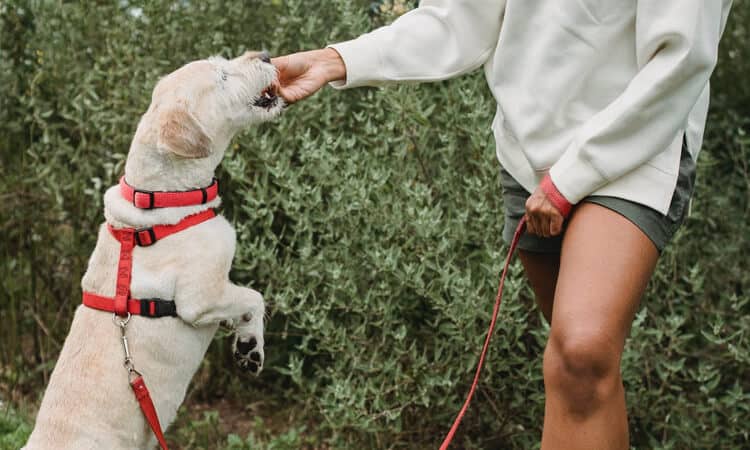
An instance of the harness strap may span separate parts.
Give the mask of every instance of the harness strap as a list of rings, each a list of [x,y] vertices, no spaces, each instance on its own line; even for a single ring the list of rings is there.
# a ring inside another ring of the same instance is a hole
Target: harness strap
[[[477,366],[474,378],[467,397],[452,426],[441,445],[439,450],[447,450],[455,434],[472,399],[478,384],[481,372],[489,345],[497,319],[499,310],[501,305],[503,288],[509,266],[512,258],[521,236],[525,230],[526,224],[526,217],[524,216],[519,223],[516,229],[509,249],[507,255],[504,267],[500,279],[491,320]]]
[[[176,224],[170,225],[156,225],[152,227],[136,229],[132,228],[114,228],[108,224],[109,231],[120,243],[120,251],[116,284],[115,297],[100,296],[89,292],[83,291],[83,304],[92,308],[112,312],[122,317],[132,314],[138,314],[150,317],[177,316],[176,307],[172,301],[163,301],[156,299],[137,300],[130,297],[130,287],[132,275],[132,255],[135,244],[142,247],[149,246],[166,237],[208,220],[216,216],[214,209],[210,209],[186,217]]]
[[[187,216],[177,223],[170,225],[158,225],[136,229],[130,228],[117,229],[108,224],[108,228],[113,236],[122,243],[124,234],[133,236],[136,246],[145,247],[149,246],[166,237],[191,227],[216,216],[214,209],[208,209],[199,213]]]
[[[130,383],[136,398],[145,417],[148,423],[159,443],[162,450],[168,450],[167,444],[163,434],[156,410],[149,392],[141,375],[137,375]]]
[[[152,318],[169,317],[177,317],[176,305],[173,301],[158,299],[139,299],[127,298],[125,316],[129,313],[132,315],[139,315]],[[88,292],[83,292],[83,304],[91,308],[104,311],[116,313],[114,298],[101,296]]]
[[[184,191],[153,191],[138,189],[128,184],[123,175],[119,183],[121,194],[125,199],[131,202],[136,207],[142,209],[151,209],[155,208],[187,206],[204,204],[216,198],[218,194],[218,181],[215,177],[210,185],[202,188]]]
[[[113,305],[113,312],[119,316],[123,316],[127,315],[127,303],[130,293],[130,287],[132,272],[132,256],[134,245],[134,233],[122,230],[117,230],[115,236],[120,243],[120,254],[118,262],[118,268],[115,295]]]

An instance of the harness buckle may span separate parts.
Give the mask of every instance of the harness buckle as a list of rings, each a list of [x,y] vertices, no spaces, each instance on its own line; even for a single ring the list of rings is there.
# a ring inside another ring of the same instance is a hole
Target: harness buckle
[[[141,247],[146,247],[152,245],[157,242],[157,239],[154,231],[152,227],[148,227],[134,230],[134,234],[135,240],[137,245]]]
[[[140,314],[146,317],[150,317],[157,318],[169,316],[174,317],[176,316],[176,306],[174,302],[155,298],[153,299],[140,299]]]
[[[155,198],[154,191],[142,190],[134,188],[133,197],[132,201],[134,206],[140,209],[154,209]]]

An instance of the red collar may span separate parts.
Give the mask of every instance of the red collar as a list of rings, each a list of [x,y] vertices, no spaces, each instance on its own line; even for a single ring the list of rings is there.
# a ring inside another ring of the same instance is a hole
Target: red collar
[[[208,187],[185,191],[153,191],[137,189],[127,183],[124,176],[119,180],[120,191],[123,198],[130,202],[136,207],[142,209],[148,209],[168,207],[177,207],[204,204],[216,198],[218,194],[218,181],[215,177]]]

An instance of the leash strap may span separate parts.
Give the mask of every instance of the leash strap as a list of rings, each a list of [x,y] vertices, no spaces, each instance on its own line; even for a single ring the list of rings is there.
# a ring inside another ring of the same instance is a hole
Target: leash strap
[[[142,209],[151,209],[155,208],[187,206],[203,204],[216,198],[218,194],[218,181],[215,177],[208,187],[185,191],[153,191],[138,189],[128,184],[123,175],[119,183],[121,194],[125,200],[132,202],[135,207]]]
[[[524,216],[519,223],[515,231],[506,259],[502,274],[500,279],[491,320],[477,366],[473,381],[467,397],[452,426],[441,445],[439,450],[447,450],[455,434],[472,399],[478,384],[481,372],[500,309],[504,284],[509,266],[516,248],[526,226],[526,217]]]
[[[163,434],[156,410],[149,392],[141,375],[137,375],[130,383],[136,398],[139,403],[142,412],[159,443],[162,450],[168,450],[167,444]]]
[[[500,279],[491,320],[479,360],[473,381],[467,397],[452,426],[440,447],[440,450],[447,450],[473,397],[478,384],[481,371],[494,329],[501,304],[504,284],[509,266],[520,239],[526,228],[526,216],[524,215],[516,228],[506,259],[502,274]],[[548,173],[541,181],[540,186],[547,198],[566,220],[572,210],[573,206],[559,191],[552,181]]]

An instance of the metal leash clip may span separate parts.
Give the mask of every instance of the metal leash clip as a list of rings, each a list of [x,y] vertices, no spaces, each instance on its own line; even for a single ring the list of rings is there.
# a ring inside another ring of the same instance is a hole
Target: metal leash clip
[[[125,356],[123,364],[124,368],[128,371],[128,379],[132,382],[133,380],[142,375],[136,369],[131,355],[129,349],[128,340],[126,334],[126,327],[131,318],[131,314],[128,312],[126,318],[122,319],[114,313],[113,316],[113,322],[120,328],[121,336],[121,340]]]

